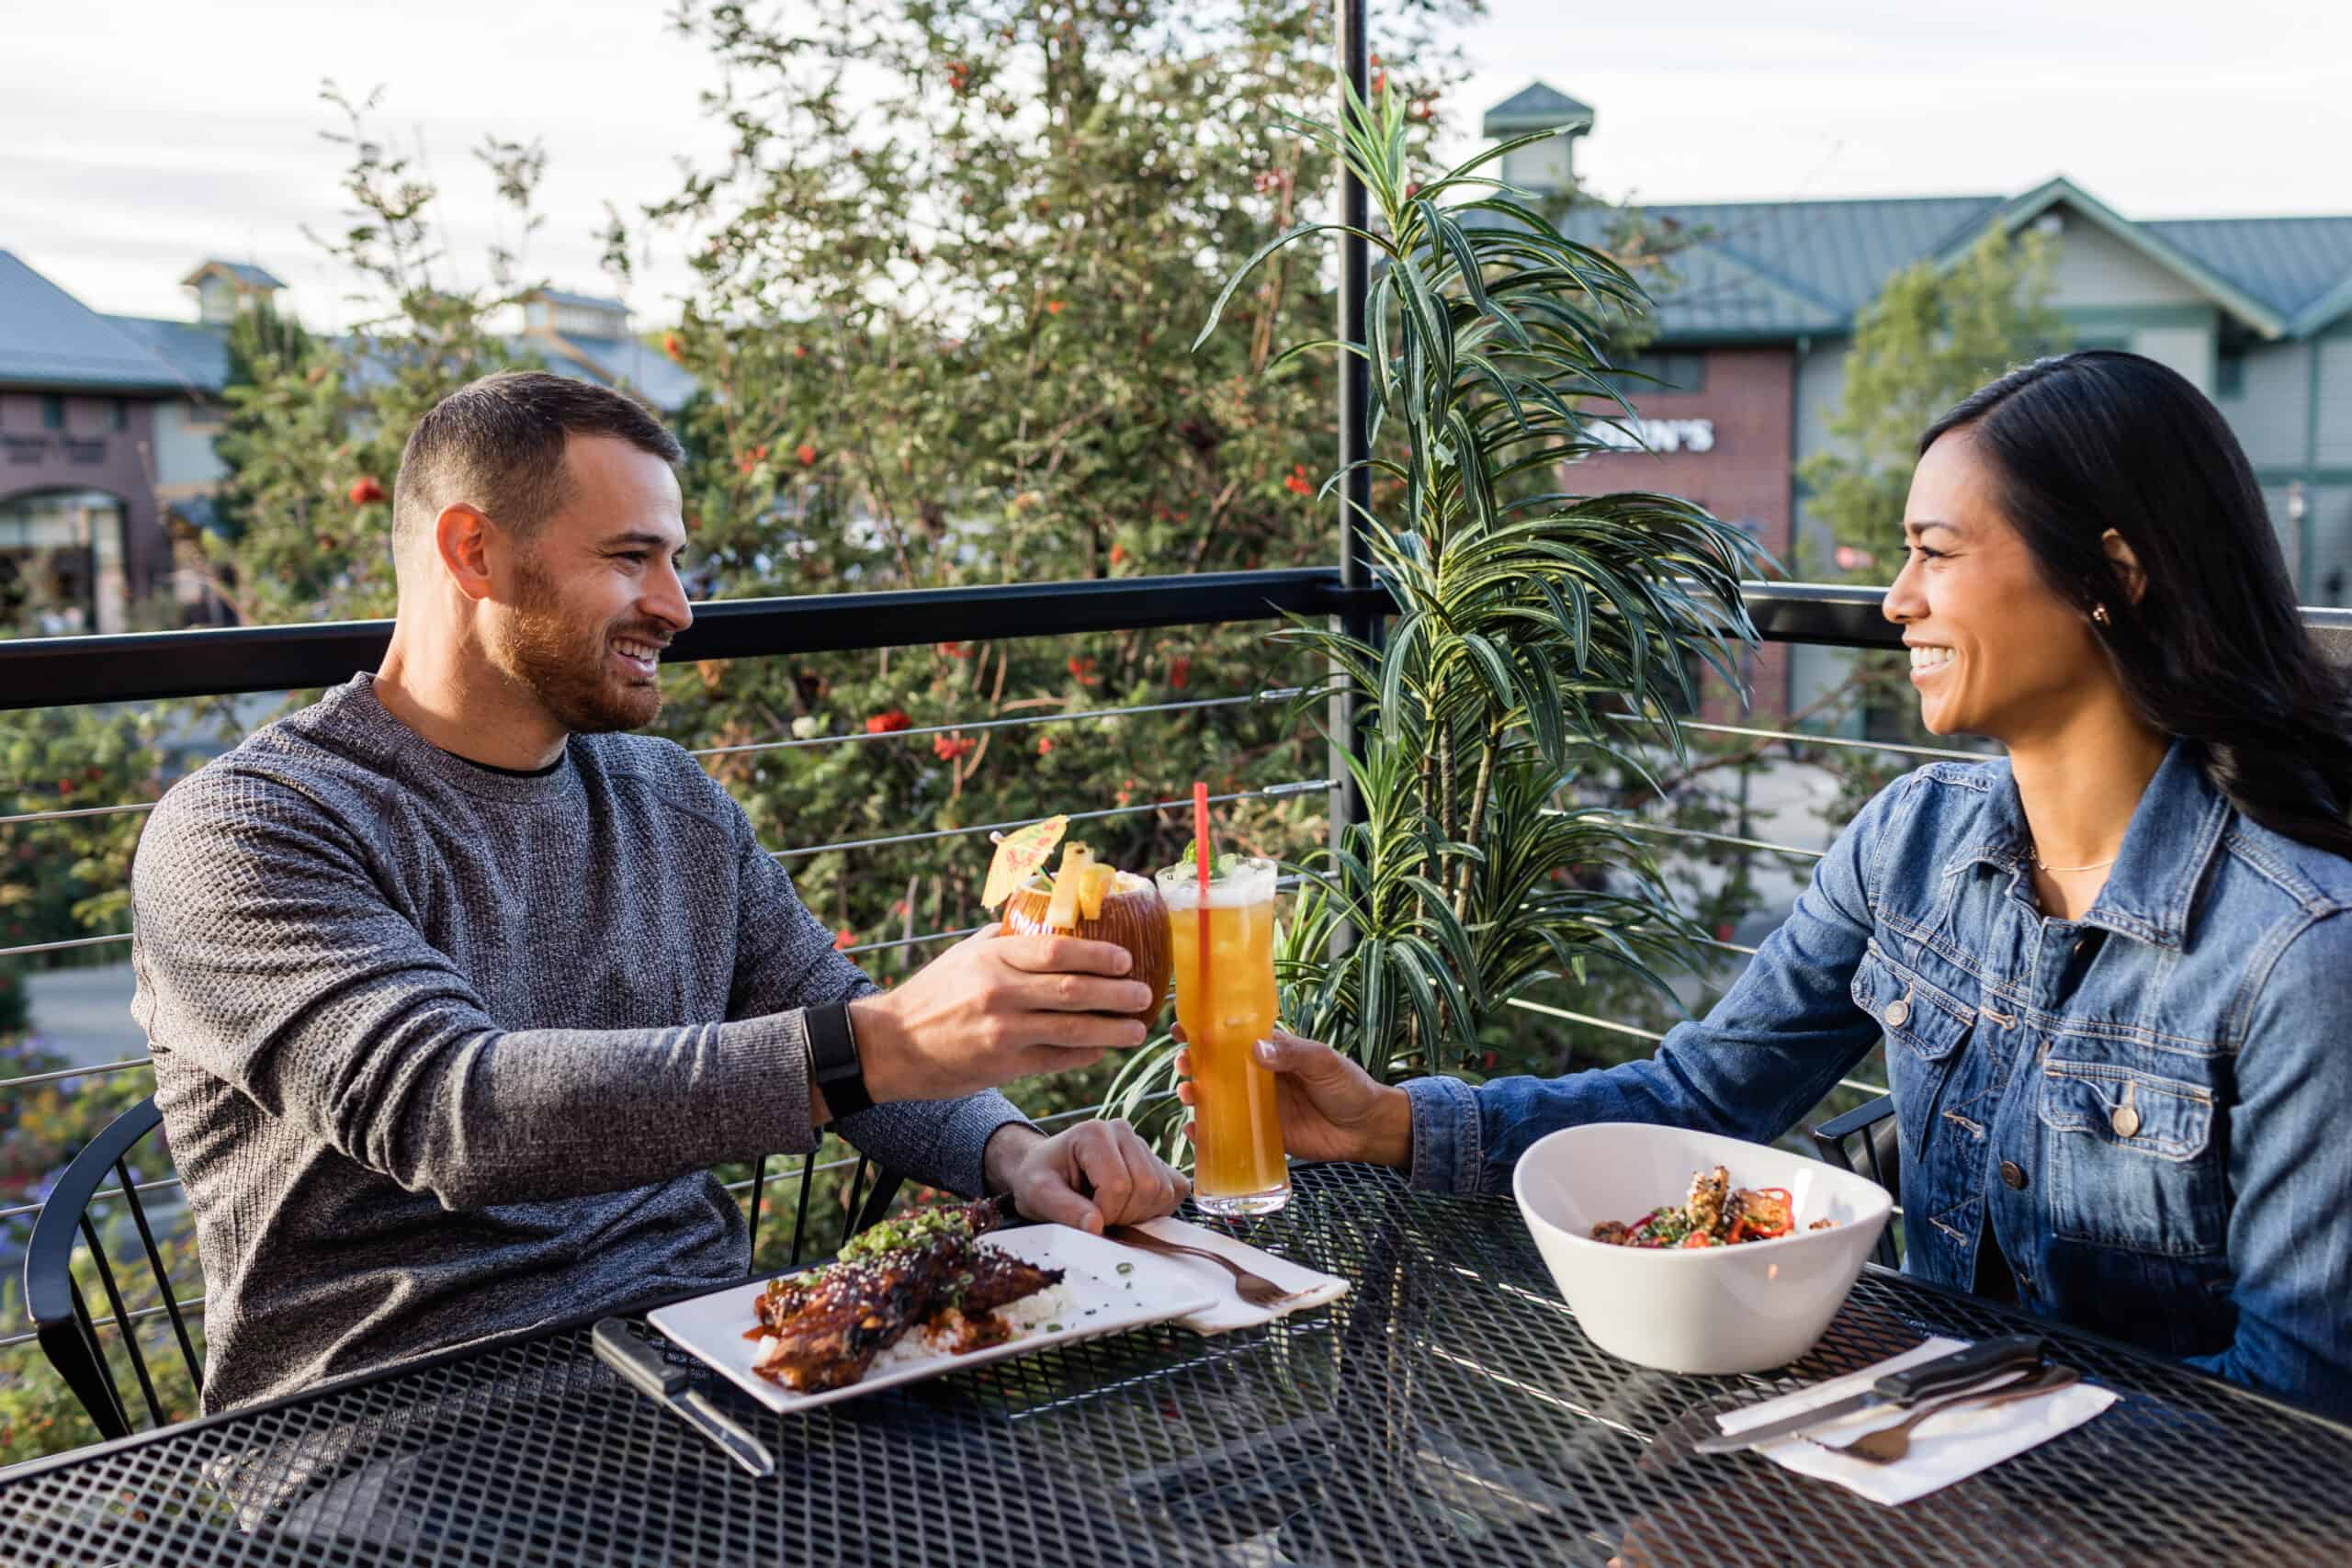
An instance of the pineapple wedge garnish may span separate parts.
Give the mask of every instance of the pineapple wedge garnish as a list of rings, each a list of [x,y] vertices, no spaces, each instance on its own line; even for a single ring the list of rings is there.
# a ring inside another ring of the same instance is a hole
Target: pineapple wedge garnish
[[[1118,873],[1116,867],[1095,862],[1086,868],[1080,887],[1080,901],[1081,913],[1088,920],[1100,919],[1103,903],[1114,885]]]
[[[1088,871],[1095,864],[1091,850],[1082,843],[1071,843],[1066,847],[1059,870],[1055,876],[1046,919],[1047,928],[1057,931],[1075,931],[1080,917],[1083,893]]]

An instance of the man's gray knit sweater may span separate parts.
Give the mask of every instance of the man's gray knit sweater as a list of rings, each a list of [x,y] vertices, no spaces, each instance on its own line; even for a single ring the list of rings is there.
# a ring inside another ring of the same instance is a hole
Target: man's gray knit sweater
[[[710,1166],[812,1148],[803,1009],[872,990],[804,906],[733,800],[675,745],[641,737],[574,736],[555,770],[534,777],[493,773],[438,750],[384,710],[364,675],[252,737],[170,791],[143,833],[133,874],[137,1017],[151,1039],[164,1123],[193,1209],[206,1282],[208,1411],[631,1299],[741,1280],[748,1266],[746,1224]],[[956,1100],[876,1106],[839,1128],[860,1149],[919,1181],[977,1194],[988,1137],[1019,1112],[993,1092]]]

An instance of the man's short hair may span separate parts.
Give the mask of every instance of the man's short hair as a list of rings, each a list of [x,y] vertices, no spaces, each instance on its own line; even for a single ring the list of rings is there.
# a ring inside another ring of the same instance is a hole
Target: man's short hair
[[[456,503],[470,504],[517,538],[532,536],[566,502],[565,445],[572,435],[615,437],[673,466],[683,461],[683,448],[651,412],[628,396],[601,386],[539,371],[505,371],[481,378],[445,398],[420,419],[407,440],[395,483],[393,504],[395,557],[404,555],[409,542],[429,535],[442,509]]]

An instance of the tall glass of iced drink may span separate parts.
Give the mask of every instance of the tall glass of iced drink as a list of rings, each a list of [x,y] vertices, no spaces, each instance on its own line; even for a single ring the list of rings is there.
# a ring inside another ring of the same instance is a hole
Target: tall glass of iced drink
[[[1194,863],[1161,870],[1156,879],[1169,911],[1178,1018],[1190,1043],[1196,1139],[1195,1201],[1204,1211],[1219,1215],[1261,1214],[1283,1208],[1291,1195],[1272,1074],[1256,1059],[1255,1045],[1271,1035],[1278,1019],[1272,958],[1277,867],[1272,860],[1218,855],[1207,883],[1205,904]]]

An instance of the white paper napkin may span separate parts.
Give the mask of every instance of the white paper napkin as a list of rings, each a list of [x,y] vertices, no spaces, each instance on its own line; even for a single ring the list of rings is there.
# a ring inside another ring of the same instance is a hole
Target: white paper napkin
[[[1239,1298],[1237,1282],[1228,1271],[1206,1260],[1159,1253],[1152,1254],[1162,1262],[1186,1270],[1217,1292],[1216,1304],[1178,1320],[1181,1325],[1204,1336],[1260,1325],[1300,1310],[1327,1303],[1347,1293],[1348,1280],[1296,1264],[1245,1244],[1221,1233],[1171,1218],[1160,1218],[1136,1227],[1167,1242],[1214,1251],[1281,1287],[1301,1293],[1268,1310],[1253,1306]]]
[[[2099,1416],[2119,1398],[2108,1390],[2076,1382],[2041,1396],[1987,1407],[1958,1407],[1923,1423],[1912,1431],[1909,1450],[1902,1461],[1882,1465],[1841,1455],[1801,1437],[1782,1438],[1753,1450],[1796,1472],[1826,1480],[1883,1505],[1906,1503],[1999,1462]],[[1860,1392],[1880,1376],[1963,1348],[1965,1342],[1939,1337],[1860,1371],[1717,1417],[1719,1427],[1729,1435]],[[1891,1409],[1849,1417],[1819,1434],[1827,1442],[1840,1445],[1905,1419],[1911,1412]]]

